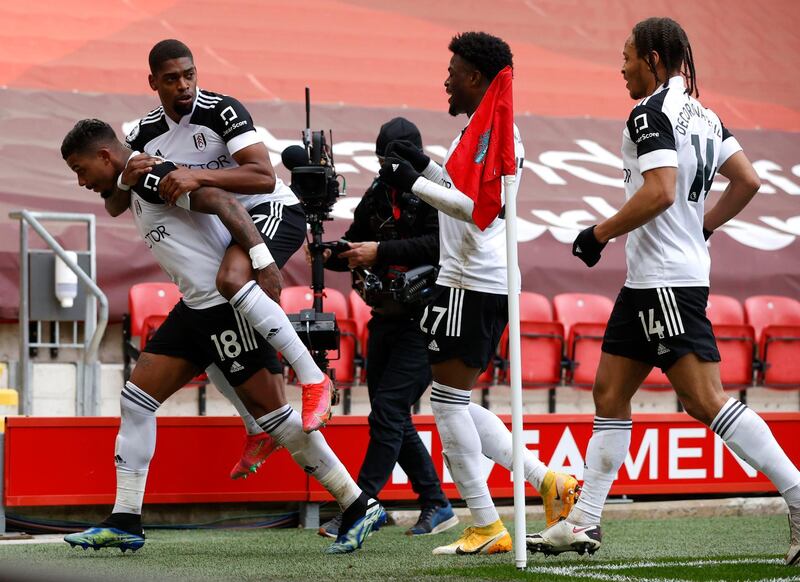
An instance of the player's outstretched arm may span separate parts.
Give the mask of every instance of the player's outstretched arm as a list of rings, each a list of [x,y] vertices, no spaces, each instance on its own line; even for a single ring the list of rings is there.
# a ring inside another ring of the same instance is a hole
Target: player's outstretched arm
[[[408,162],[399,158],[387,158],[379,173],[380,179],[385,183],[401,192],[411,192],[435,208],[454,218],[468,222],[472,222],[474,203],[467,195],[454,188],[449,188],[433,182],[425,178]]]
[[[704,217],[704,230],[709,236],[714,230],[734,217],[749,203],[760,187],[761,183],[759,177],[743,151],[738,151],[727,159],[719,169],[719,173],[728,178],[729,183],[715,205],[707,211]]]
[[[255,143],[236,152],[233,157],[239,165],[235,167],[211,170],[180,167],[165,177],[160,186],[160,194],[165,201],[173,203],[185,192],[193,192],[203,186],[216,188],[241,194],[260,194],[274,192],[276,179],[266,146],[262,143]]]
[[[394,140],[387,145],[386,150],[386,157],[392,157],[404,159],[409,162],[416,171],[429,180],[442,185],[443,179],[443,172],[442,167],[411,142],[406,140]]]
[[[209,187],[201,187],[189,195],[190,201],[189,210],[216,215],[230,232],[234,240],[244,249],[248,251],[252,261],[258,283],[276,303],[279,299],[282,285],[280,272],[254,223],[251,217],[234,195],[226,191]]]

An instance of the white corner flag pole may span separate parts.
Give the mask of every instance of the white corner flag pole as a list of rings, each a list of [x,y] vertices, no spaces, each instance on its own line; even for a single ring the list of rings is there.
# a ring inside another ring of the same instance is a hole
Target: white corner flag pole
[[[518,265],[517,238],[517,218],[515,176],[503,176],[505,203],[507,261],[509,338],[509,353],[512,419],[514,516],[514,534],[513,538],[515,562],[517,569],[523,570],[527,567],[526,528],[525,486],[522,400],[519,297],[520,278]]]

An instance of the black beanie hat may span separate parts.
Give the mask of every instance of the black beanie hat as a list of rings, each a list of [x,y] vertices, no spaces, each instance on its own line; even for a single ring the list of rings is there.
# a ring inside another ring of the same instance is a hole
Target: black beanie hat
[[[407,140],[422,150],[422,141],[420,133],[416,125],[403,117],[396,117],[381,126],[376,142],[376,156],[384,157],[386,146],[391,142],[397,140]]]

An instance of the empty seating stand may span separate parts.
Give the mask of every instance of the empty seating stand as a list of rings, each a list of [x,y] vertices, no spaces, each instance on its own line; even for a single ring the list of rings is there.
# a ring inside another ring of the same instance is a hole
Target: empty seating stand
[[[361,297],[355,290],[351,290],[348,296],[348,300],[351,316],[354,321],[356,326],[357,348],[357,368],[361,369],[360,382],[366,382],[366,375],[368,338],[369,334],[368,323],[371,318],[371,307],[367,305]]]
[[[748,298],[745,302],[745,311],[748,323],[753,326],[758,344],[758,355],[760,362],[759,383],[767,387],[785,389],[800,389],[800,302],[790,297],[762,295]]]
[[[582,293],[566,293],[557,295],[553,299],[555,319],[563,324],[567,340],[566,345],[566,354],[569,361],[566,379],[567,383],[584,388],[592,388],[600,358],[602,341],[608,319],[613,308],[613,302],[605,296]]]
[[[126,382],[130,379],[133,366],[133,361],[137,359],[148,341],[161,325],[177,302],[181,299],[181,294],[176,284],[165,282],[147,282],[134,285],[129,289],[128,308],[128,313],[123,315],[123,375]],[[186,385],[198,388],[198,415],[205,416],[205,390],[208,383],[207,375],[203,371]]]
[[[745,316],[743,306],[736,298],[724,295],[710,294],[708,300],[706,314],[712,325],[721,358],[720,373],[723,387],[727,389],[744,389],[753,384],[753,377],[755,353],[755,334],[753,326],[745,322]]]

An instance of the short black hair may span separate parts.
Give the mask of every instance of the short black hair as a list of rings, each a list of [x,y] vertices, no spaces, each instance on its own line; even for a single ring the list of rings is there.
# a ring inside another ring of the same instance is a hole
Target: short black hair
[[[448,48],[452,52],[470,63],[490,81],[494,79],[497,74],[507,66],[513,67],[513,56],[509,45],[502,39],[484,32],[464,32],[453,37]]]
[[[84,119],[77,122],[64,138],[61,145],[61,152],[62,156],[65,160],[70,156],[77,153],[83,153],[94,147],[111,143],[118,140],[113,128],[107,123],[98,119]]]
[[[686,33],[679,23],[669,17],[652,17],[639,22],[633,27],[632,32],[634,43],[638,56],[646,61],[656,79],[657,83],[664,83],[668,79],[658,79],[655,66],[650,55],[652,51],[658,53],[665,67],[668,74],[677,71],[685,76],[687,83],[686,93],[698,97],[697,81],[691,46]]]
[[[168,60],[187,57],[193,61],[193,56],[191,50],[181,41],[174,39],[165,39],[155,44],[150,51],[148,58],[151,73],[155,74],[163,63]]]

